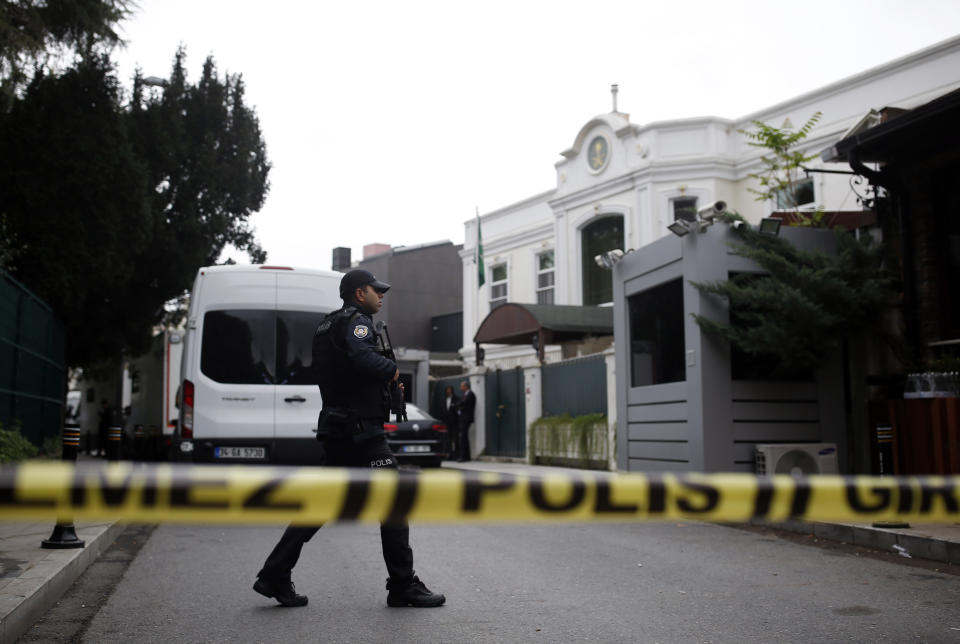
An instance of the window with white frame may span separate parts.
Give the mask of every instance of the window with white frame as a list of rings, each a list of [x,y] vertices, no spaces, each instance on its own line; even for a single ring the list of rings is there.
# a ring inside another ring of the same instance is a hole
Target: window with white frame
[[[537,254],[537,286],[536,291],[538,304],[554,304],[554,287],[555,283],[554,260],[554,251],[550,250]]]
[[[698,201],[696,197],[679,197],[670,200],[673,213],[673,221],[683,220],[695,222],[697,218],[697,207]]]
[[[490,311],[507,302],[507,264],[502,264],[491,267],[490,292]]]
[[[813,205],[815,201],[815,195],[814,182],[812,177],[808,177],[794,182],[783,189],[775,192],[775,202],[777,210],[791,210],[795,208],[800,208]]]

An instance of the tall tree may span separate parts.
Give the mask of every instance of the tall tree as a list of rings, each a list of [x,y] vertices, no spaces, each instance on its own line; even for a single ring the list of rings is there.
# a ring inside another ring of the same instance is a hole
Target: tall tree
[[[7,243],[0,242],[0,262],[47,301],[66,323],[69,365],[84,366],[145,350],[154,326],[163,316],[165,303],[188,290],[198,267],[215,263],[227,243],[247,251],[255,263],[266,260],[249,224],[249,216],[261,208],[268,188],[269,164],[255,112],[244,103],[243,85],[239,76],[218,77],[213,59],[208,58],[196,86],[186,81],[183,50],[177,52],[170,79],[163,90],[147,90],[138,74],[130,102],[125,104],[112,66],[107,56],[91,56],[61,75],[39,73],[7,113],[0,112],[0,228]]]
[[[116,30],[117,24],[131,13],[132,0],[0,0],[0,110],[9,108],[15,92],[26,84],[32,70],[37,67],[49,72],[52,63],[73,63],[71,53],[84,57],[107,52],[121,40]]]
[[[69,362],[81,365],[101,356],[118,355],[124,346],[122,333],[117,332],[116,319],[124,304],[121,298],[133,265],[150,241],[146,166],[138,157],[128,137],[124,116],[119,104],[120,89],[108,58],[96,55],[58,77],[39,72],[9,112],[0,115],[0,213],[3,218],[9,270],[52,305],[67,327]]]
[[[261,208],[268,190],[269,163],[256,114],[244,101],[244,87],[241,76],[219,77],[212,56],[206,59],[197,85],[186,83],[185,52],[182,48],[176,53],[170,77],[161,90],[147,90],[139,73],[135,79],[129,114],[130,129],[138,155],[146,163],[151,189],[151,243],[138,259],[130,283],[131,299],[139,308],[129,314],[156,323],[164,303],[178,296],[191,285],[198,267],[216,263],[227,243],[247,252],[255,264],[267,260],[249,224],[249,216]],[[132,347],[138,344],[137,338],[128,338]]]

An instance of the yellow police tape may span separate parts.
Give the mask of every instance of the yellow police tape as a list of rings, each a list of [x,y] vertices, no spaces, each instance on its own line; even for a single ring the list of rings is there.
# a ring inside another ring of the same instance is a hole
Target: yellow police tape
[[[330,521],[467,523],[472,522],[643,521],[690,519],[739,523],[750,519],[866,522],[896,520],[924,523],[960,521],[960,476],[883,477],[789,476],[758,477],[746,474],[611,474],[595,472],[551,473],[540,476],[442,470],[406,473],[384,470],[228,465],[201,466],[121,463],[93,466],[64,463],[32,464],[0,467],[0,519],[116,519],[133,522],[218,523],[280,523],[319,524]]]

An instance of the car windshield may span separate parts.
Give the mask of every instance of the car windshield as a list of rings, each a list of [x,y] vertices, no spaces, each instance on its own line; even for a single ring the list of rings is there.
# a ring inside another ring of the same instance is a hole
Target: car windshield
[[[407,403],[406,406],[407,416],[408,420],[424,420],[432,418],[420,409],[413,404]]]

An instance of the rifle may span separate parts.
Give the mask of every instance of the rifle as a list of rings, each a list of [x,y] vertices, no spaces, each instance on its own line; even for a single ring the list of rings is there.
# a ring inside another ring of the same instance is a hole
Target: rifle
[[[408,421],[404,393],[398,381],[390,381],[390,411],[395,414],[397,423]],[[398,361],[392,346],[387,326],[382,321],[378,321],[376,325],[378,341],[380,347],[378,352],[384,357],[399,365]]]

